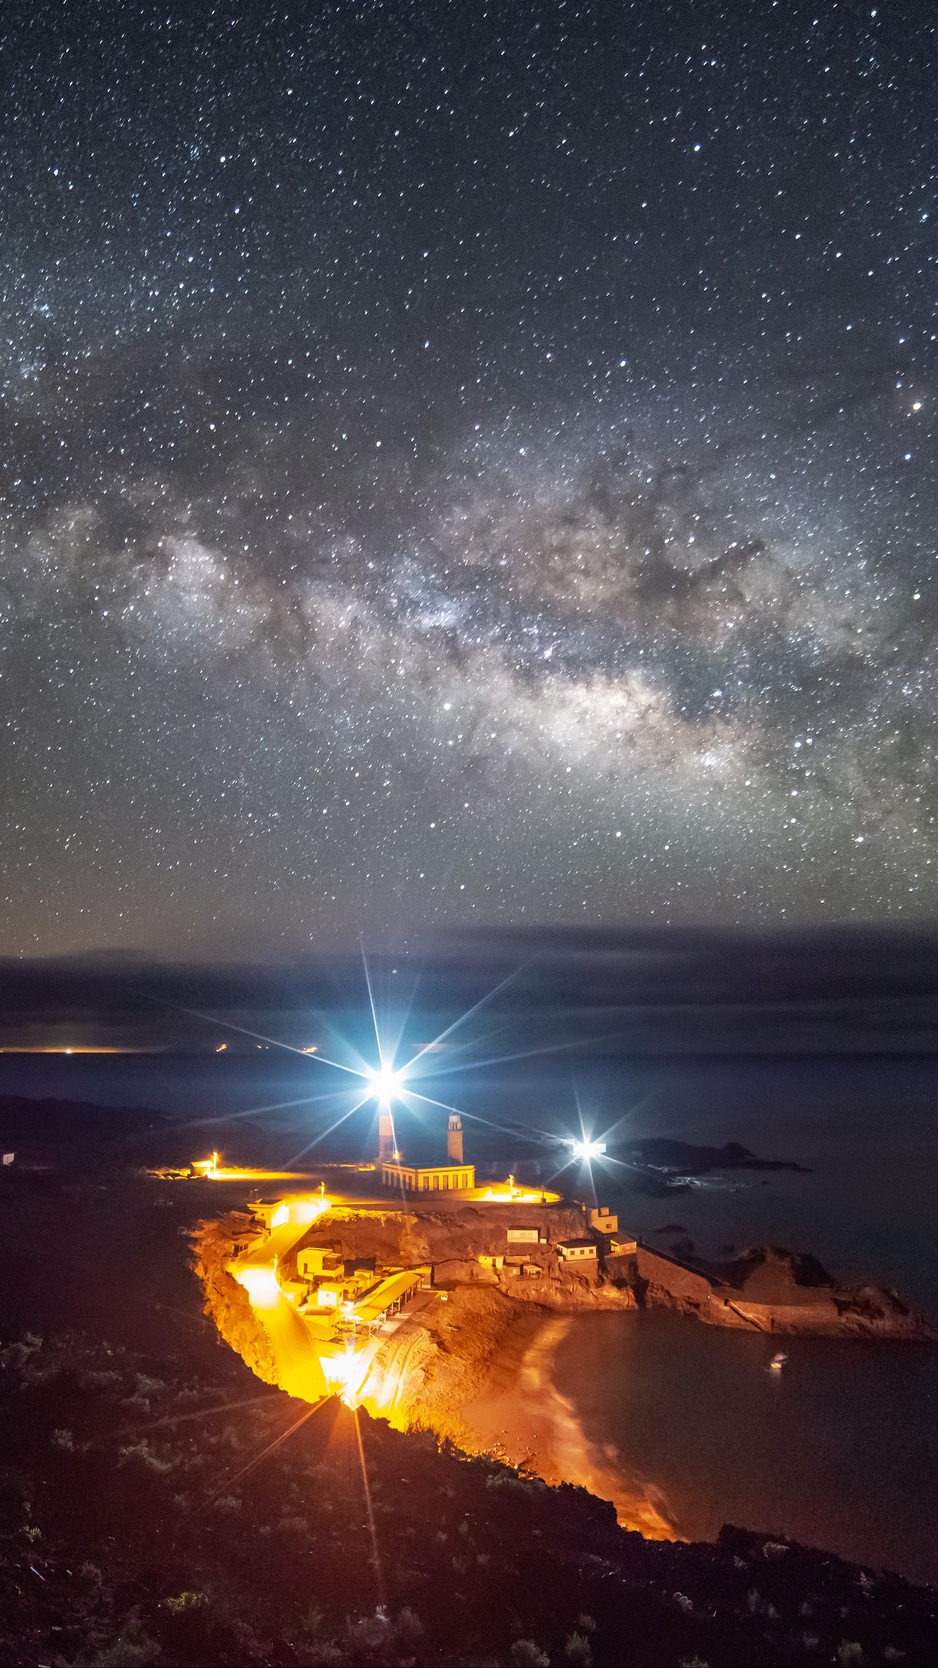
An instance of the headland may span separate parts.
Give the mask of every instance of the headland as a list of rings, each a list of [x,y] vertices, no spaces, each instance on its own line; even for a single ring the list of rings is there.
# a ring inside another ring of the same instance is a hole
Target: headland
[[[222,1335],[260,1377],[311,1403],[334,1394],[403,1430],[429,1430],[470,1454],[491,1453],[551,1482],[575,1481],[614,1501],[620,1522],[655,1538],[672,1534],[665,1508],[637,1478],[633,1484],[589,1450],[571,1410],[551,1385],[551,1355],[573,1313],[669,1308],[711,1325],[764,1332],[907,1342],[935,1340],[934,1330],[893,1292],[872,1285],[840,1288],[813,1257],[776,1247],[755,1247],[728,1265],[697,1264],[629,1237],[609,1210],[506,1183],[466,1199],[453,1190],[409,1199],[327,1191],[325,1178],[317,1188],[276,1189],[245,1207],[202,1221],[194,1240],[207,1311]],[[347,1171],[332,1179],[368,1186],[374,1176]]]
[[[6,1607],[0,1645],[12,1661],[152,1660],[158,1640],[166,1663],[272,1661],[363,1663],[366,1625],[403,1661],[508,1662],[518,1636],[563,1663],[587,1627],[595,1664],[835,1660],[845,1640],[862,1642],[863,1657],[924,1667],[935,1657],[935,1593],[881,1572],[875,1548],[860,1566],[801,1544],[779,1523],[670,1542],[666,1507],[633,1479],[607,1475],[556,1386],[552,1359],[558,1333],[592,1310],[611,1317],[586,1331],[638,1333],[642,1316],[593,1297],[577,1308],[528,1301],[535,1278],[484,1265],[461,1285],[419,1285],[379,1324],[400,1349],[436,1308],[426,1408],[399,1406],[391,1419],[350,1410],[341,1394],[304,1407],[258,1382],[199,1311],[206,1294],[188,1270],[187,1241],[199,1219],[214,1221],[212,1266],[245,1302],[244,1354],[266,1337],[243,1287],[226,1271],[221,1250],[262,1252],[270,1214],[300,1196],[332,1200],[302,1231],[323,1244],[394,1218],[382,1279],[406,1246],[397,1217],[411,1215],[435,1252],[438,1231],[422,1219],[446,1217],[451,1246],[466,1200],[387,1198],[373,1192],[374,1174],[343,1166],[292,1179],[183,1163],[192,1135],[143,1113],[118,1147],[106,1112],[101,1142],[45,1143],[2,1172],[8,1253],[3,1272],[4,1323],[0,1401],[10,1436],[2,1490]],[[482,1392],[455,1406],[477,1458],[436,1437],[443,1372]],[[250,1165],[264,1154],[257,1135],[239,1124],[219,1138]],[[140,1170],[178,1157],[176,1183]],[[386,1590],[375,1593],[375,1528]],[[582,1479],[588,1488],[546,1486],[549,1480]],[[31,1107],[32,1130],[39,1132],[44,1109]],[[375,1522],[364,1507],[366,1473]]]

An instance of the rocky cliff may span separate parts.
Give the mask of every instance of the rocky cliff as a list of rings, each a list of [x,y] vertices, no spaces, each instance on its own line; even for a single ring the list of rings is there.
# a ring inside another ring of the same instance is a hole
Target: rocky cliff
[[[193,1233],[194,1271],[202,1286],[204,1297],[204,1311],[214,1322],[221,1336],[263,1382],[277,1384],[277,1372],[268,1336],[256,1316],[245,1291],[226,1270],[235,1252],[235,1241],[250,1229],[251,1219],[245,1212],[229,1212],[220,1219],[202,1221]]]
[[[690,1264],[641,1244],[633,1256],[608,1260],[605,1270],[607,1276],[631,1290],[641,1307],[669,1307],[714,1325],[749,1328],[771,1333],[847,1336],[887,1340],[928,1342],[938,1340],[938,1332],[893,1291],[879,1286],[840,1287],[813,1257],[770,1246],[753,1247],[731,1265]]]

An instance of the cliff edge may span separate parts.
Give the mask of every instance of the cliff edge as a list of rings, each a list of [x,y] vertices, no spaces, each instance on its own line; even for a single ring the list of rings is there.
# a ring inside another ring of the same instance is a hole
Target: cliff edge
[[[814,1257],[773,1246],[752,1247],[731,1265],[695,1264],[640,1243],[630,1256],[611,1258],[606,1261],[607,1276],[631,1289],[640,1307],[667,1307],[693,1316],[708,1324],[747,1328],[772,1333],[851,1337],[881,1340],[921,1342],[938,1342],[938,1332],[926,1319],[911,1309],[894,1290],[872,1285],[840,1287]]]

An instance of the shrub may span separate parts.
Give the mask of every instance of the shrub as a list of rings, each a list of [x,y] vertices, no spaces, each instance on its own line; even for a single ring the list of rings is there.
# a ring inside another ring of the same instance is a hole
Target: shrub
[[[86,1658],[83,1668],[144,1668],[155,1661],[160,1653],[160,1646],[157,1641],[140,1632],[124,1631],[107,1645],[103,1647],[91,1658]]]
[[[204,1592],[194,1591],[184,1591],[177,1596],[168,1598],[164,1602],[166,1607],[171,1613],[178,1614],[185,1611],[203,1608],[208,1605],[208,1597]]]
[[[540,1649],[533,1640],[519,1639],[514,1642],[510,1651],[513,1668],[549,1668],[549,1656]]]
[[[588,1634],[574,1631],[565,1643],[564,1653],[572,1668],[591,1668],[592,1656]]]

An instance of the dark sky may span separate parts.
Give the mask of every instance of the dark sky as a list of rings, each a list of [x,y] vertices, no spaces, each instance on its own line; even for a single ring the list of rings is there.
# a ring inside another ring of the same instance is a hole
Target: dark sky
[[[54,954],[94,947],[205,955],[303,949],[369,932],[508,923],[763,924],[933,918],[936,902],[936,477],[938,148],[936,23],[927,4],[493,3],[471,0],[283,5],[7,0],[0,21],[0,342],[4,401],[0,421],[0,838],[5,954]]]

